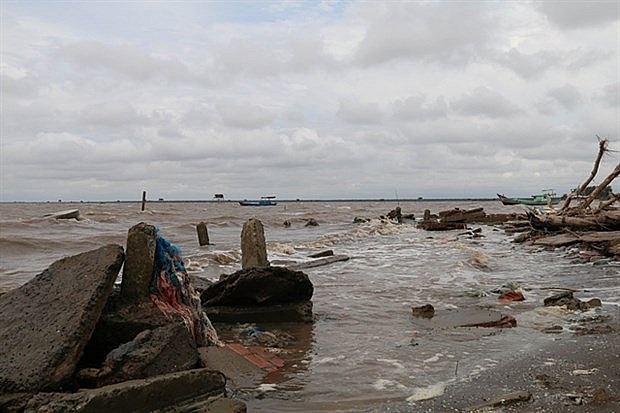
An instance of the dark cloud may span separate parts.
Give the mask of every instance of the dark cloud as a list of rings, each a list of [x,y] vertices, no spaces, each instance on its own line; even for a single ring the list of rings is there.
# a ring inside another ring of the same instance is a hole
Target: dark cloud
[[[618,1],[614,0],[591,0],[587,1],[573,0],[546,0],[534,3],[541,13],[545,15],[550,22],[563,29],[575,29],[600,26],[615,22],[620,18],[620,7]]]

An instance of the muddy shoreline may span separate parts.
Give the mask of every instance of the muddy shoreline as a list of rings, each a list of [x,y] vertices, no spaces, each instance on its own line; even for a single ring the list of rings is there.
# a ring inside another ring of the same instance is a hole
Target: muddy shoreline
[[[558,335],[540,347],[522,354],[510,354],[493,368],[472,379],[449,384],[442,395],[432,399],[414,403],[415,411],[436,412],[475,411],[528,412],[544,412],[548,413],[565,412],[620,412],[620,307],[610,318],[602,322],[598,320],[585,323],[575,332],[566,332]]]

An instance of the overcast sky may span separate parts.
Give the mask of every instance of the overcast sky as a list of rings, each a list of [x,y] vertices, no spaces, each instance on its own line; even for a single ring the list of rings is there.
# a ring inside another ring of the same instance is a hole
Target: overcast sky
[[[590,173],[598,148],[596,135],[610,140],[612,148],[620,150],[620,1],[222,1],[1,1],[1,200],[139,200],[145,190],[149,199],[212,199],[217,192],[232,200],[272,195],[282,199],[494,197],[497,192],[524,197],[551,187],[560,195],[581,184]],[[620,161],[619,153],[604,158],[599,181]]]

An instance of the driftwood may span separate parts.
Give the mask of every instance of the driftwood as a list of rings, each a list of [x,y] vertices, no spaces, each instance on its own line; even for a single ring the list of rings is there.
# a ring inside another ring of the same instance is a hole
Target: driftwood
[[[599,143],[599,150],[592,170],[589,176],[573,193],[569,195],[560,209],[551,213],[542,214],[533,210],[528,213],[528,218],[533,231],[529,234],[537,237],[543,234],[544,238],[538,238],[535,242],[540,245],[557,246],[565,246],[575,244],[581,244],[606,255],[620,258],[620,209],[613,206],[620,200],[620,194],[611,194],[611,198],[599,202],[596,208],[591,208],[594,201],[598,199],[600,195],[620,174],[620,163],[616,165],[612,172],[585,197],[585,191],[597,175],[603,155],[610,151],[607,139],[602,139],[597,136]],[[576,206],[571,206],[572,200],[580,200]]]
[[[555,214],[549,214],[539,215],[534,213],[530,213],[529,217],[532,228],[545,231],[559,231],[563,230],[578,231],[611,231],[620,230],[620,210],[601,211],[596,214],[584,214],[580,216],[566,216]]]
[[[601,192],[611,184],[620,174],[620,162],[614,169],[585,199],[583,195],[586,189],[596,176],[598,172],[602,158],[604,154],[610,152],[608,145],[609,143],[607,139],[602,139],[597,136],[599,143],[599,150],[592,170],[589,177],[572,193],[568,196],[563,205],[557,214],[562,215],[577,215],[586,212],[594,200],[598,199]],[[599,206],[595,213],[605,209],[620,199],[619,195],[612,195],[612,199],[607,202],[602,202]],[[584,198],[575,208],[570,206],[571,202],[576,198]]]

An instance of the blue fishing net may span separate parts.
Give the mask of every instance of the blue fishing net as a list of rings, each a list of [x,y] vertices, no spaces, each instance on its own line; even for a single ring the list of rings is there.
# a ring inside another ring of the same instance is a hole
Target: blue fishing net
[[[156,239],[155,258],[154,273],[151,280],[150,288],[150,292],[154,294],[161,295],[157,283],[157,279],[164,270],[172,285],[177,288],[181,288],[183,284],[178,275],[176,274],[179,272],[184,273],[186,270],[181,255],[181,249],[167,240],[163,237],[159,235],[159,229],[156,229],[157,236]]]

